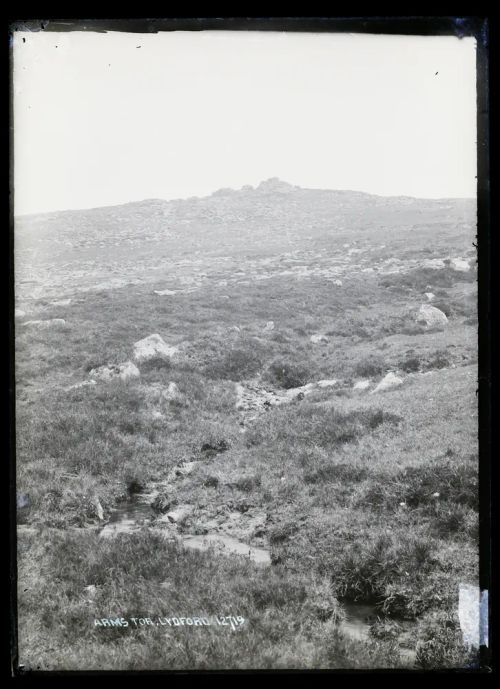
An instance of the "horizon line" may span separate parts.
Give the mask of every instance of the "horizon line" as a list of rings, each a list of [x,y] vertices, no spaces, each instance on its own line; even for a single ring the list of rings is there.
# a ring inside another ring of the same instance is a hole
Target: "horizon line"
[[[353,189],[338,189],[314,187],[304,187],[289,183],[277,177],[271,177],[262,181],[256,186],[246,184],[239,188],[227,187],[221,187],[208,194],[200,196],[193,195],[168,199],[156,197],[148,197],[132,201],[126,201],[104,205],[72,208],[61,208],[43,211],[35,211],[25,212],[17,214],[13,213],[13,218],[19,218],[57,213],[65,213],[89,211],[111,208],[117,208],[121,206],[143,203],[153,201],[161,201],[167,203],[178,201],[198,200],[207,199],[221,191],[229,191],[237,193],[243,191],[259,191],[259,187],[269,181],[276,181],[282,184],[289,186],[293,189],[308,191],[339,192],[361,194],[374,197],[392,199],[397,198],[432,201],[457,200],[472,200],[477,201],[477,196],[442,196],[438,197],[416,196],[409,194],[381,194]]]

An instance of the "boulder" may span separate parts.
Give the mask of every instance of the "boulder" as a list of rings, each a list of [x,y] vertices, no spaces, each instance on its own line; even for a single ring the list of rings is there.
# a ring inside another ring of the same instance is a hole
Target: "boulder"
[[[298,398],[299,399],[303,399],[307,395],[313,392],[315,386],[314,383],[309,383],[302,386],[288,389],[284,394],[284,398],[290,400]]]
[[[193,461],[188,461],[190,462],[185,462],[177,467],[176,466],[175,473],[176,476],[186,476],[191,474],[194,470],[198,463],[199,462]]]
[[[104,514],[102,506],[98,497],[94,497],[94,503],[96,511],[97,516],[100,521],[103,521],[104,517]]]
[[[51,302],[52,305],[56,306],[65,307],[70,305],[71,304],[71,300],[69,297],[68,299],[64,299]]]
[[[177,523],[181,521],[191,514],[194,509],[193,505],[184,504],[186,505],[180,505],[175,509],[169,512],[168,512],[166,516],[169,522],[173,523]]]
[[[310,337],[310,341],[314,344],[318,344],[324,342],[328,343],[328,339],[325,335],[318,333],[314,334]]]
[[[97,589],[96,585],[92,584],[85,586],[84,589],[89,597],[92,598],[96,595],[97,591]]]
[[[336,379],[322,379],[317,382],[317,386],[321,388],[326,388],[335,386],[338,382]]]
[[[58,318],[52,318],[54,319],[42,320],[32,320],[24,322],[24,326],[35,326],[43,329],[48,328],[65,326],[66,322],[64,319]]]
[[[162,391],[161,395],[161,399],[170,402],[177,403],[181,403],[187,406],[187,401],[185,396],[180,391],[177,384],[173,381],[169,383],[167,388]]]
[[[463,259],[459,258],[453,258],[450,263],[450,267],[454,270],[460,272],[467,272],[471,269],[470,268],[469,262]]]
[[[91,370],[88,375],[93,379],[99,380],[103,382],[109,382],[118,378],[123,381],[127,381],[134,378],[138,378],[140,375],[140,371],[130,360],[121,364],[115,365],[102,366]]]
[[[175,382],[171,381],[168,385],[167,389],[162,392],[162,397],[170,401],[176,399],[180,396],[180,392],[178,386]]]
[[[371,393],[381,392],[398,387],[403,384],[403,379],[402,379],[390,371],[379,383]]]
[[[363,391],[369,388],[371,384],[371,380],[363,380],[356,382],[354,386],[353,385],[353,390],[359,391]]]
[[[428,259],[424,261],[424,266],[433,269],[443,269],[445,266],[445,262],[441,259]]]
[[[134,361],[140,364],[146,362],[159,359],[162,360],[168,360],[172,357],[179,351],[177,347],[166,344],[159,334],[153,334],[134,343],[134,351],[133,355]]]
[[[151,504],[151,508],[156,512],[161,513],[165,513],[171,508],[172,504],[170,497],[165,494],[158,494],[155,498]]]
[[[152,410],[150,416],[151,419],[153,420],[160,421],[165,419],[165,417],[160,411],[156,410]]]
[[[78,383],[71,386],[66,389],[68,391],[96,385],[96,381],[92,378],[91,380]]]
[[[447,324],[448,320],[447,316],[439,309],[429,304],[423,304],[420,308],[416,320],[417,323],[424,324],[427,328],[442,326]]]

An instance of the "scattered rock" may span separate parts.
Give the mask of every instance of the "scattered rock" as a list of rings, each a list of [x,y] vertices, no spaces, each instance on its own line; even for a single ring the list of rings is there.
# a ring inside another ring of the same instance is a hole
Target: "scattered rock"
[[[467,272],[471,269],[470,268],[469,262],[463,259],[459,258],[453,258],[450,263],[450,267],[454,270],[458,272]]]
[[[162,398],[170,401],[177,400],[180,396],[180,392],[178,387],[175,382],[169,382],[167,389],[162,392]]]
[[[151,504],[151,508],[156,512],[163,513],[167,512],[172,506],[172,502],[169,497],[164,494],[158,494],[155,498]]]
[[[354,386],[353,385],[353,390],[357,390],[361,391],[365,390],[369,388],[371,384],[371,380],[362,380],[357,382],[356,382]]]
[[[166,516],[171,523],[177,523],[181,521],[191,514],[194,509],[193,505],[186,504],[184,505],[180,505],[174,510],[168,512]]]
[[[274,330],[275,326],[274,322],[272,321],[268,321],[265,326],[263,330],[265,331],[263,332],[268,332]]]
[[[159,296],[169,296],[174,295],[178,293],[178,290],[172,290],[167,289],[163,290],[154,290],[154,294],[155,294]]]
[[[88,381],[84,381],[73,385],[65,389],[68,391],[85,387],[93,386],[97,384],[95,380],[92,379]]]
[[[205,454],[206,457],[210,458],[215,456],[220,453],[227,451],[230,448],[226,441],[223,439],[214,444],[208,443],[203,444],[201,448],[201,452]]]
[[[69,297],[68,299],[64,299],[51,302],[52,305],[61,307],[65,307],[70,305],[71,304],[71,300]]]
[[[329,342],[328,337],[322,334],[318,333],[314,334],[310,337],[310,341],[314,344],[318,344],[322,342],[326,342],[327,344],[328,340]]]
[[[84,587],[84,590],[90,598],[94,597],[97,591],[97,589],[96,585],[92,584],[91,584]]]
[[[420,308],[416,320],[417,323],[422,323],[426,325],[426,327],[435,327],[445,325],[447,324],[448,320],[447,316],[439,309],[429,304],[423,304]]]
[[[371,394],[378,392],[385,391],[399,386],[403,384],[403,380],[390,371],[379,383],[372,392]]]
[[[152,420],[163,420],[166,418],[165,417],[160,411],[156,410],[152,410],[150,415]]]
[[[191,474],[199,462],[193,461],[189,462],[185,462],[176,468],[175,472],[177,476],[187,476]]]
[[[440,259],[428,259],[424,261],[424,266],[429,268],[436,269],[442,269],[446,266],[444,260]]]
[[[284,399],[303,399],[306,395],[312,393],[315,387],[315,383],[308,383],[308,384],[295,388],[288,389],[284,395]]]
[[[431,292],[426,292],[425,295],[429,302],[431,302],[435,299],[435,295]]]
[[[138,378],[140,375],[140,371],[130,360],[121,364],[103,366],[90,370],[89,375],[93,378],[105,382],[109,382],[118,378],[123,381],[127,381],[134,378]]]
[[[24,322],[24,326],[36,326],[43,329],[48,328],[65,326],[67,322],[63,319],[59,318],[52,318],[54,319],[42,320],[32,320]]]
[[[96,513],[99,520],[102,521],[104,520],[104,514],[102,506],[98,497],[94,497],[94,504],[96,509]]]
[[[176,346],[167,345],[159,334],[154,334],[138,341],[134,345],[134,352],[133,357],[136,362],[140,364],[146,362],[157,359],[164,360],[168,360],[180,351]]]

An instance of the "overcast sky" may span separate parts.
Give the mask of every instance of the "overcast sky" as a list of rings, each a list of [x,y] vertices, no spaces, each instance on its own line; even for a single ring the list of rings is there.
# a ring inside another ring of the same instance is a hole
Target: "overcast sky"
[[[470,38],[209,31],[154,34],[17,32],[14,37],[14,177],[16,214],[117,204],[147,198],[176,198],[208,194],[221,187],[238,188],[274,176],[303,187],[359,190],[377,194],[428,197],[476,196],[476,150],[475,40]]]

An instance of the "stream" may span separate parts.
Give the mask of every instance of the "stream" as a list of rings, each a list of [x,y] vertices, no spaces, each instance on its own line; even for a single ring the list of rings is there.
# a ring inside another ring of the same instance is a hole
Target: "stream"
[[[100,537],[109,538],[122,533],[131,533],[139,530],[144,526],[155,528],[167,526],[164,533],[174,536],[180,540],[186,548],[203,551],[213,548],[226,555],[234,554],[247,557],[257,564],[264,566],[272,565],[269,549],[255,547],[224,533],[190,534],[179,533],[176,524],[169,521],[166,515],[157,515],[150,505],[158,493],[165,485],[159,484],[151,487],[148,492],[135,493],[128,499],[117,505],[108,522],[100,529]],[[341,601],[346,616],[340,624],[340,629],[346,637],[354,641],[367,642],[373,639],[370,627],[378,620],[389,620],[397,623],[402,629],[401,637],[408,636],[417,623],[391,618],[386,618],[377,610],[375,605],[361,602]],[[411,667],[415,660],[415,650],[405,645],[399,647],[401,658]]]

